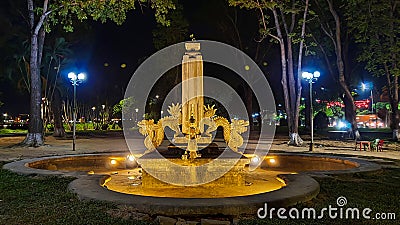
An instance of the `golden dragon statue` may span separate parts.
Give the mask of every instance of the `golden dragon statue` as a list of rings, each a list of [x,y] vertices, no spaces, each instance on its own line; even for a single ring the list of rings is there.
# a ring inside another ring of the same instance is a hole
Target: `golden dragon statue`
[[[204,116],[199,124],[199,128],[201,135],[211,137],[211,132],[215,131],[219,127],[223,127],[223,131],[224,139],[228,146],[230,148],[236,152],[238,152],[238,148],[243,145],[244,142],[241,134],[247,131],[248,121],[232,119],[230,124],[226,118],[219,116],[215,116],[216,110],[214,106],[204,106]],[[143,120],[138,123],[140,133],[146,137],[144,143],[147,149],[145,153],[153,151],[159,146],[160,146],[164,138],[164,131],[166,127],[168,127],[175,132],[174,137],[183,136],[179,126],[181,123],[182,118],[181,109],[181,105],[179,103],[170,105],[168,111],[170,115],[162,118],[156,123],[152,120]],[[205,125],[208,128],[204,131]]]

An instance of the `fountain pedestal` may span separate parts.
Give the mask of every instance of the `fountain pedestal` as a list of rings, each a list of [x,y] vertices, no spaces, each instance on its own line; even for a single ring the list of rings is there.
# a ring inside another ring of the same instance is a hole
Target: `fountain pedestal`
[[[142,170],[142,188],[167,188],[177,186],[196,186],[200,185],[204,187],[223,186],[227,185],[232,186],[244,186],[245,184],[244,174],[245,170],[245,165],[249,163],[249,159],[242,157],[238,159],[238,154],[228,149],[225,151],[230,151],[228,154],[224,153],[225,157],[216,158],[216,159],[202,157],[195,160],[187,161],[182,160],[179,158],[169,158],[167,161],[164,157],[154,153],[150,153],[143,156],[140,160],[140,164],[142,168],[147,168]]]

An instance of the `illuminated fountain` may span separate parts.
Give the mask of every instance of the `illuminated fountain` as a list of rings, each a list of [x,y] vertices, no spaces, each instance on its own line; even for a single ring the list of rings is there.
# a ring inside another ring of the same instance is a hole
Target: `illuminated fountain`
[[[206,146],[212,143],[212,137],[211,132],[215,131],[220,125],[224,130],[224,138],[230,148],[238,153],[238,149],[243,143],[243,138],[239,135],[247,131],[248,121],[232,119],[231,123],[225,118],[219,116],[215,116],[216,108],[204,105],[203,88],[203,66],[202,57],[200,51],[200,43],[194,42],[185,43],[186,50],[182,63],[182,101],[183,105],[178,104],[170,106],[168,111],[171,115],[160,119],[155,125],[154,120],[143,120],[138,123],[141,133],[146,136],[144,143],[147,148],[147,152],[154,151],[161,143],[164,137],[164,127],[170,127],[175,133],[173,143],[181,147],[184,145],[186,148],[185,154],[181,156],[183,160],[194,159],[201,156],[198,152],[198,146]],[[206,124],[208,129],[204,130]],[[182,125],[182,132],[179,126]]]
[[[142,187],[163,187],[171,184],[182,186],[209,185],[213,186],[230,185],[241,186],[245,185],[243,173],[245,165],[250,162],[238,149],[244,143],[241,134],[247,131],[248,121],[233,119],[229,123],[228,119],[215,115],[216,111],[213,106],[204,106],[203,83],[203,63],[200,51],[200,42],[186,42],[185,47],[186,51],[183,57],[182,64],[182,104],[172,104],[168,110],[170,116],[163,117],[156,123],[152,120],[143,120],[138,123],[140,133],[146,136],[144,142],[147,149],[145,154],[137,160],[143,169]],[[186,151],[178,158],[165,160],[163,156],[154,153],[164,140],[164,130],[167,126],[175,132],[169,149],[180,148]],[[212,132],[216,131],[218,127],[222,127],[225,141],[228,147],[222,153],[213,141]],[[206,149],[213,156],[201,158],[200,149]]]

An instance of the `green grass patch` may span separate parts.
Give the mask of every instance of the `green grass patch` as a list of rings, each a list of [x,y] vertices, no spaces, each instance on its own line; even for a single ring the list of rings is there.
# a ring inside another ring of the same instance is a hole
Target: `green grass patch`
[[[0,135],[15,134],[26,134],[27,132],[27,130],[21,129],[0,129]]]
[[[376,213],[396,213],[396,220],[373,220],[363,219],[361,214],[359,219],[343,219],[337,219],[332,219],[325,213],[324,219],[279,219],[276,214],[269,220],[269,216],[265,219],[252,219],[242,220],[240,224],[353,224],[400,224],[400,191],[400,169],[385,169],[374,172],[339,175],[332,176],[328,178],[316,178],[320,185],[321,190],[318,196],[311,201],[294,206],[301,212],[301,208],[316,208],[317,216],[320,215],[320,210],[329,206],[338,207],[336,201],[338,197],[343,196],[347,198],[347,204],[342,209],[357,207],[361,211],[365,208],[369,208],[373,211],[369,214],[372,218]]]
[[[76,123],[76,130],[78,131],[95,130],[121,130],[123,129],[116,124],[111,124],[113,123],[108,124],[103,127],[101,125],[92,123]],[[68,124],[64,124],[64,128],[66,131],[70,131],[70,128],[72,129],[73,126],[71,122],[70,126],[66,125]]]
[[[67,191],[67,185],[74,179],[68,178],[46,177],[30,177],[18,175],[2,169],[0,171],[0,224],[25,224],[23,225],[32,224],[145,224],[144,222],[127,220],[120,218],[114,218],[107,214],[107,210],[117,209],[115,205],[101,202],[87,202],[78,200],[76,195]]]
[[[67,191],[67,185],[74,179],[70,178],[48,177],[30,177],[18,175],[0,168],[0,224],[125,224],[149,224],[144,222],[112,217],[106,212],[110,210],[119,210],[116,205],[102,202],[89,202],[77,200],[76,195]],[[275,214],[273,219],[242,219],[239,224],[357,224],[399,224],[400,214],[400,169],[383,169],[375,172],[335,175],[328,178],[316,178],[321,187],[320,194],[311,201],[294,206],[298,209],[313,207],[318,211],[328,206],[337,207],[336,200],[339,196],[347,197],[347,207],[368,208],[372,209],[371,216],[377,213],[396,213],[397,220],[335,219],[330,219],[325,212],[325,218],[321,220],[308,219],[304,220],[290,219],[278,219]],[[400,164],[397,160],[396,165]]]

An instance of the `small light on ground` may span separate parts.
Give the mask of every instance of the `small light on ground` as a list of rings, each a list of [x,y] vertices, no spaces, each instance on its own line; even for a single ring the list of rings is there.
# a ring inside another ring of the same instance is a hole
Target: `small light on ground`
[[[254,164],[258,164],[260,160],[261,159],[257,156],[255,156],[251,158],[251,163]]]
[[[135,161],[135,157],[133,155],[129,155],[128,154],[127,159],[132,162]]]

